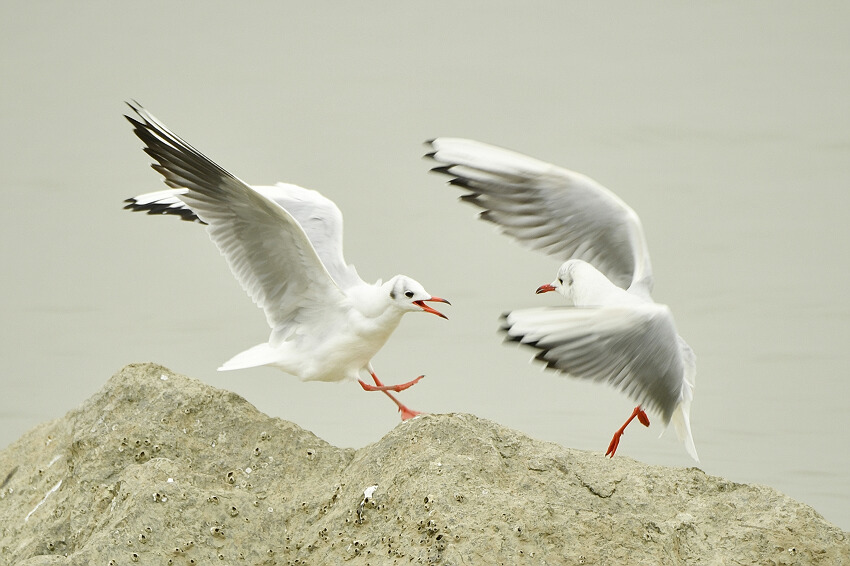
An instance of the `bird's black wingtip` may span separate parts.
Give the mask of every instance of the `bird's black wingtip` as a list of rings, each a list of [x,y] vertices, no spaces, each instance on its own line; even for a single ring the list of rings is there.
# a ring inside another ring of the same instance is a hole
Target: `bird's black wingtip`
[[[493,223],[496,223],[492,216],[491,211],[489,210],[485,210],[481,212],[480,212],[478,216],[481,220]]]
[[[458,177],[454,177],[448,181],[448,184],[460,187],[469,190],[476,190],[472,180],[466,178]]]
[[[185,208],[176,208],[167,204],[155,203],[139,204],[136,198],[132,197],[124,200],[127,204],[122,208],[134,212],[141,212],[152,215],[176,216],[184,221],[200,223],[202,226],[207,224],[197,216],[191,209]]]
[[[503,342],[508,343],[522,343],[522,336],[519,336],[511,335],[508,333],[503,329],[505,335],[503,341]]]
[[[146,130],[146,125],[135,117],[125,114],[124,116],[126,120],[132,124],[134,132],[138,132],[142,132]]]
[[[440,166],[431,168],[430,171],[436,173],[448,175],[452,175],[451,171],[452,165],[447,165],[449,166]]]
[[[133,99],[128,99],[130,100],[125,100],[125,104],[132,110],[138,115],[144,108],[137,100]]]

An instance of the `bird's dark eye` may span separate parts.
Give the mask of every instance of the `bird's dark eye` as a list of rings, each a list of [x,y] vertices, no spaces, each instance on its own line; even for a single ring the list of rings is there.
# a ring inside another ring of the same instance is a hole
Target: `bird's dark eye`
[[[415,294],[411,291],[408,291],[404,293],[407,298],[412,298],[414,295]]]
[[[558,280],[561,285],[563,285],[564,281],[563,282],[563,278],[559,278]]]

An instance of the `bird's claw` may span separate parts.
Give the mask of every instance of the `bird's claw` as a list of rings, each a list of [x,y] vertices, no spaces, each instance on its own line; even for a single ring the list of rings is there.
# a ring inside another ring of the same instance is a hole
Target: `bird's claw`
[[[618,431],[614,436],[611,441],[605,455],[606,456],[613,458],[619,443],[622,432]]]
[[[401,414],[401,420],[404,421],[411,419],[424,413],[417,411],[412,410],[404,406],[400,406],[399,411]]]

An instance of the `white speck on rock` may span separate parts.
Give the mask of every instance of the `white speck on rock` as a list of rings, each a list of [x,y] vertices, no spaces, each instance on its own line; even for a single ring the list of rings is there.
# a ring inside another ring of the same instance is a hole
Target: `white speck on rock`
[[[25,517],[24,521],[27,522],[32,514],[44,503],[51,494],[58,490],[62,483],[61,479],[55,486],[48,491],[44,497]]]

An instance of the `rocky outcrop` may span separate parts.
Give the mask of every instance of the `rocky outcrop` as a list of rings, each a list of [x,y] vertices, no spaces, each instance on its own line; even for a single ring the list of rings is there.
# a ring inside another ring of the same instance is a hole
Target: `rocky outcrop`
[[[242,398],[152,364],[134,364],[122,369],[93,397],[63,418],[38,426],[0,454],[0,564],[186,565],[403,564],[486,565],[497,564],[850,564],[848,534],[824,520],[815,510],[765,486],[738,484],[698,470],[657,467],[619,457],[612,459],[535,440],[517,432],[467,414],[427,415],[398,425],[377,443],[358,450],[336,448],[294,424],[263,415]]]

